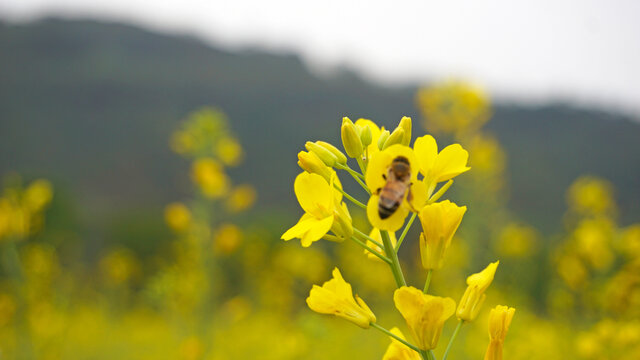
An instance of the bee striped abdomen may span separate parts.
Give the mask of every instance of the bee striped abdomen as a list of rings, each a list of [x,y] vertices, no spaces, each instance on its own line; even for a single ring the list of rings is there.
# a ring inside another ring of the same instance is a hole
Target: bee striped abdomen
[[[399,156],[393,160],[389,168],[386,178],[387,181],[384,187],[380,190],[378,208],[378,214],[382,220],[387,219],[396,212],[404,198],[408,190],[410,183],[410,165],[408,161],[405,157]]]

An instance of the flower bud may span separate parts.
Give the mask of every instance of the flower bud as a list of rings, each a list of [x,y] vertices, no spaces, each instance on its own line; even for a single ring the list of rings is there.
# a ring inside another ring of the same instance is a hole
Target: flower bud
[[[379,136],[377,144],[379,149],[382,150],[386,141],[389,137],[390,136],[390,132],[387,130],[383,130]]]
[[[336,206],[334,212],[334,221],[331,229],[333,233],[337,235],[339,239],[343,240],[351,238],[353,233],[352,219],[344,202],[340,206]]]
[[[361,141],[364,147],[368,146],[372,141],[372,134],[371,130],[369,126],[363,126],[360,132],[360,135]]]
[[[308,152],[302,151],[298,153],[298,165],[303,169],[309,173],[321,175],[323,177],[329,182],[331,175],[331,169],[327,167],[321,159],[313,152]]]
[[[347,163],[347,159],[345,155],[337,148],[331,144],[323,141],[316,141],[316,145],[317,144],[323,147],[332,153],[336,158],[336,162],[343,165]]]
[[[399,127],[394,130],[385,142],[384,145],[382,149],[383,150],[387,148],[392,145],[399,144],[401,144],[405,136],[405,134],[404,129],[403,129]]]
[[[310,152],[315,154],[322,160],[325,165],[329,167],[333,167],[337,160],[336,156],[330,151],[319,144],[308,141],[305,144],[305,148]]]
[[[423,228],[423,233],[420,237],[420,248],[422,264],[425,269],[438,269],[442,268],[446,251],[448,248],[455,233],[459,226],[466,211],[466,206],[460,207],[446,199],[445,201],[424,206],[419,213],[419,217]]]
[[[466,321],[473,321],[477,316],[486,297],[484,293],[492,282],[499,263],[499,260],[494,263],[490,263],[485,269],[478,273],[470,275],[467,279],[467,284],[468,286],[459,303],[456,314],[459,319]]]
[[[341,135],[344,148],[348,156],[353,158],[357,158],[361,156],[363,152],[363,146],[362,142],[355,125],[349,118],[345,117],[344,116],[343,121],[341,128]]]
[[[401,120],[398,126],[399,127],[403,129],[405,134],[404,135],[403,139],[402,144],[406,146],[410,146],[412,131],[412,122],[410,117],[404,116]]]

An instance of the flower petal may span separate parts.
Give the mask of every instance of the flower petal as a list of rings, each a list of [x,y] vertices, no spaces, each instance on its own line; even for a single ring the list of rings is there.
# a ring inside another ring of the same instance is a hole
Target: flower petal
[[[468,171],[471,167],[467,167],[468,153],[460,144],[452,144],[443,149],[437,156],[431,175],[435,180],[436,182],[440,182],[448,180],[464,172]]]
[[[379,196],[377,195],[372,195],[369,200],[367,207],[367,216],[371,224],[375,227],[381,230],[394,231],[398,230],[404,223],[404,221],[409,212],[408,208],[405,206],[401,206],[388,218],[384,220],[380,218],[378,210]]]
[[[313,218],[309,220],[313,223],[312,224],[308,232],[302,237],[301,242],[302,246],[306,247],[310,246],[312,242],[319,240],[329,231],[333,223],[333,215],[332,215],[320,220]]]
[[[315,223],[311,220],[314,218],[310,215],[305,213],[300,219],[297,224],[296,224],[285,232],[280,238],[286,241],[290,240],[294,238],[301,238],[311,227]]]
[[[428,174],[434,166],[438,154],[438,150],[436,140],[430,135],[426,135],[421,137],[417,138],[414,144],[414,152],[417,158],[420,168],[421,173],[425,176],[428,176]]]
[[[317,218],[324,218],[333,211],[333,192],[326,180],[320,175],[303,172],[296,177],[294,184],[294,191],[301,206],[305,212],[310,214]]]

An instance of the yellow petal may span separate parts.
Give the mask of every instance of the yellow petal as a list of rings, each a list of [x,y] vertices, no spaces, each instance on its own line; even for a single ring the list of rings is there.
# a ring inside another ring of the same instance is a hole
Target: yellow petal
[[[437,157],[431,174],[437,183],[448,180],[464,172],[468,171],[471,167],[467,167],[468,153],[460,144],[453,144],[448,146],[439,153]]]
[[[384,220],[380,218],[378,209],[379,197],[378,195],[372,195],[369,200],[367,207],[367,216],[372,226],[373,226],[381,230],[395,231],[402,227],[405,219],[409,212],[408,208],[405,206],[401,206],[389,217]]]
[[[428,176],[429,173],[434,166],[438,154],[438,150],[436,140],[430,135],[427,135],[417,138],[414,144],[414,151],[419,163],[421,173],[425,176]]]
[[[294,238],[300,238],[313,226],[314,222],[310,220],[314,218],[310,215],[305,213],[300,219],[297,224],[296,224],[285,232],[280,238],[286,241],[290,240]]]
[[[333,192],[326,180],[320,175],[303,172],[297,176],[294,185],[295,193],[300,204],[304,211],[312,215],[317,218],[324,218],[333,211]]]
[[[301,243],[303,247],[307,247],[311,245],[312,242],[319,240],[330,230],[333,223],[334,216],[329,216],[320,220],[313,218],[310,219],[311,225],[308,231],[304,235],[301,239]]]

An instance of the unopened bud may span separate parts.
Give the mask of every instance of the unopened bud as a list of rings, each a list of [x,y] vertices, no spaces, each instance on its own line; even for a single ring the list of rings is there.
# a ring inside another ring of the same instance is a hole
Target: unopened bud
[[[343,121],[341,128],[341,134],[343,145],[348,156],[353,158],[357,158],[361,156],[363,152],[363,147],[362,142],[358,133],[356,127],[352,121],[348,118],[344,116]]]
[[[331,152],[336,158],[336,162],[343,165],[347,163],[347,159],[345,155],[337,148],[331,144],[323,141],[316,141],[316,145],[317,144],[323,147]]]
[[[385,142],[383,147],[382,150],[383,150],[392,145],[398,144],[402,144],[405,134],[404,130],[400,127],[399,127],[394,130]]]
[[[411,141],[412,129],[412,122],[410,117],[404,116],[401,120],[398,126],[399,127],[403,129],[405,133],[403,139],[402,144],[406,146],[410,146]]]
[[[390,136],[390,132],[387,130],[383,130],[379,136],[377,144],[379,149],[382,150],[386,141],[389,137]]]
[[[335,233],[341,240],[348,239],[353,235],[352,219],[345,204],[343,203],[335,207],[334,214],[334,222],[332,226],[331,231]]]
[[[310,173],[314,173],[322,176],[329,182],[331,175],[331,169],[327,167],[319,157],[313,152],[308,152],[302,151],[298,153],[298,164],[301,168]]]
[[[372,135],[371,130],[369,126],[365,126],[363,127],[362,127],[360,135],[361,141],[364,147],[366,147],[371,144],[372,140]]]
[[[326,166],[333,167],[337,160],[336,156],[332,152],[320,145],[309,141],[305,143],[305,148],[310,152],[318,156],[323,162]]]

